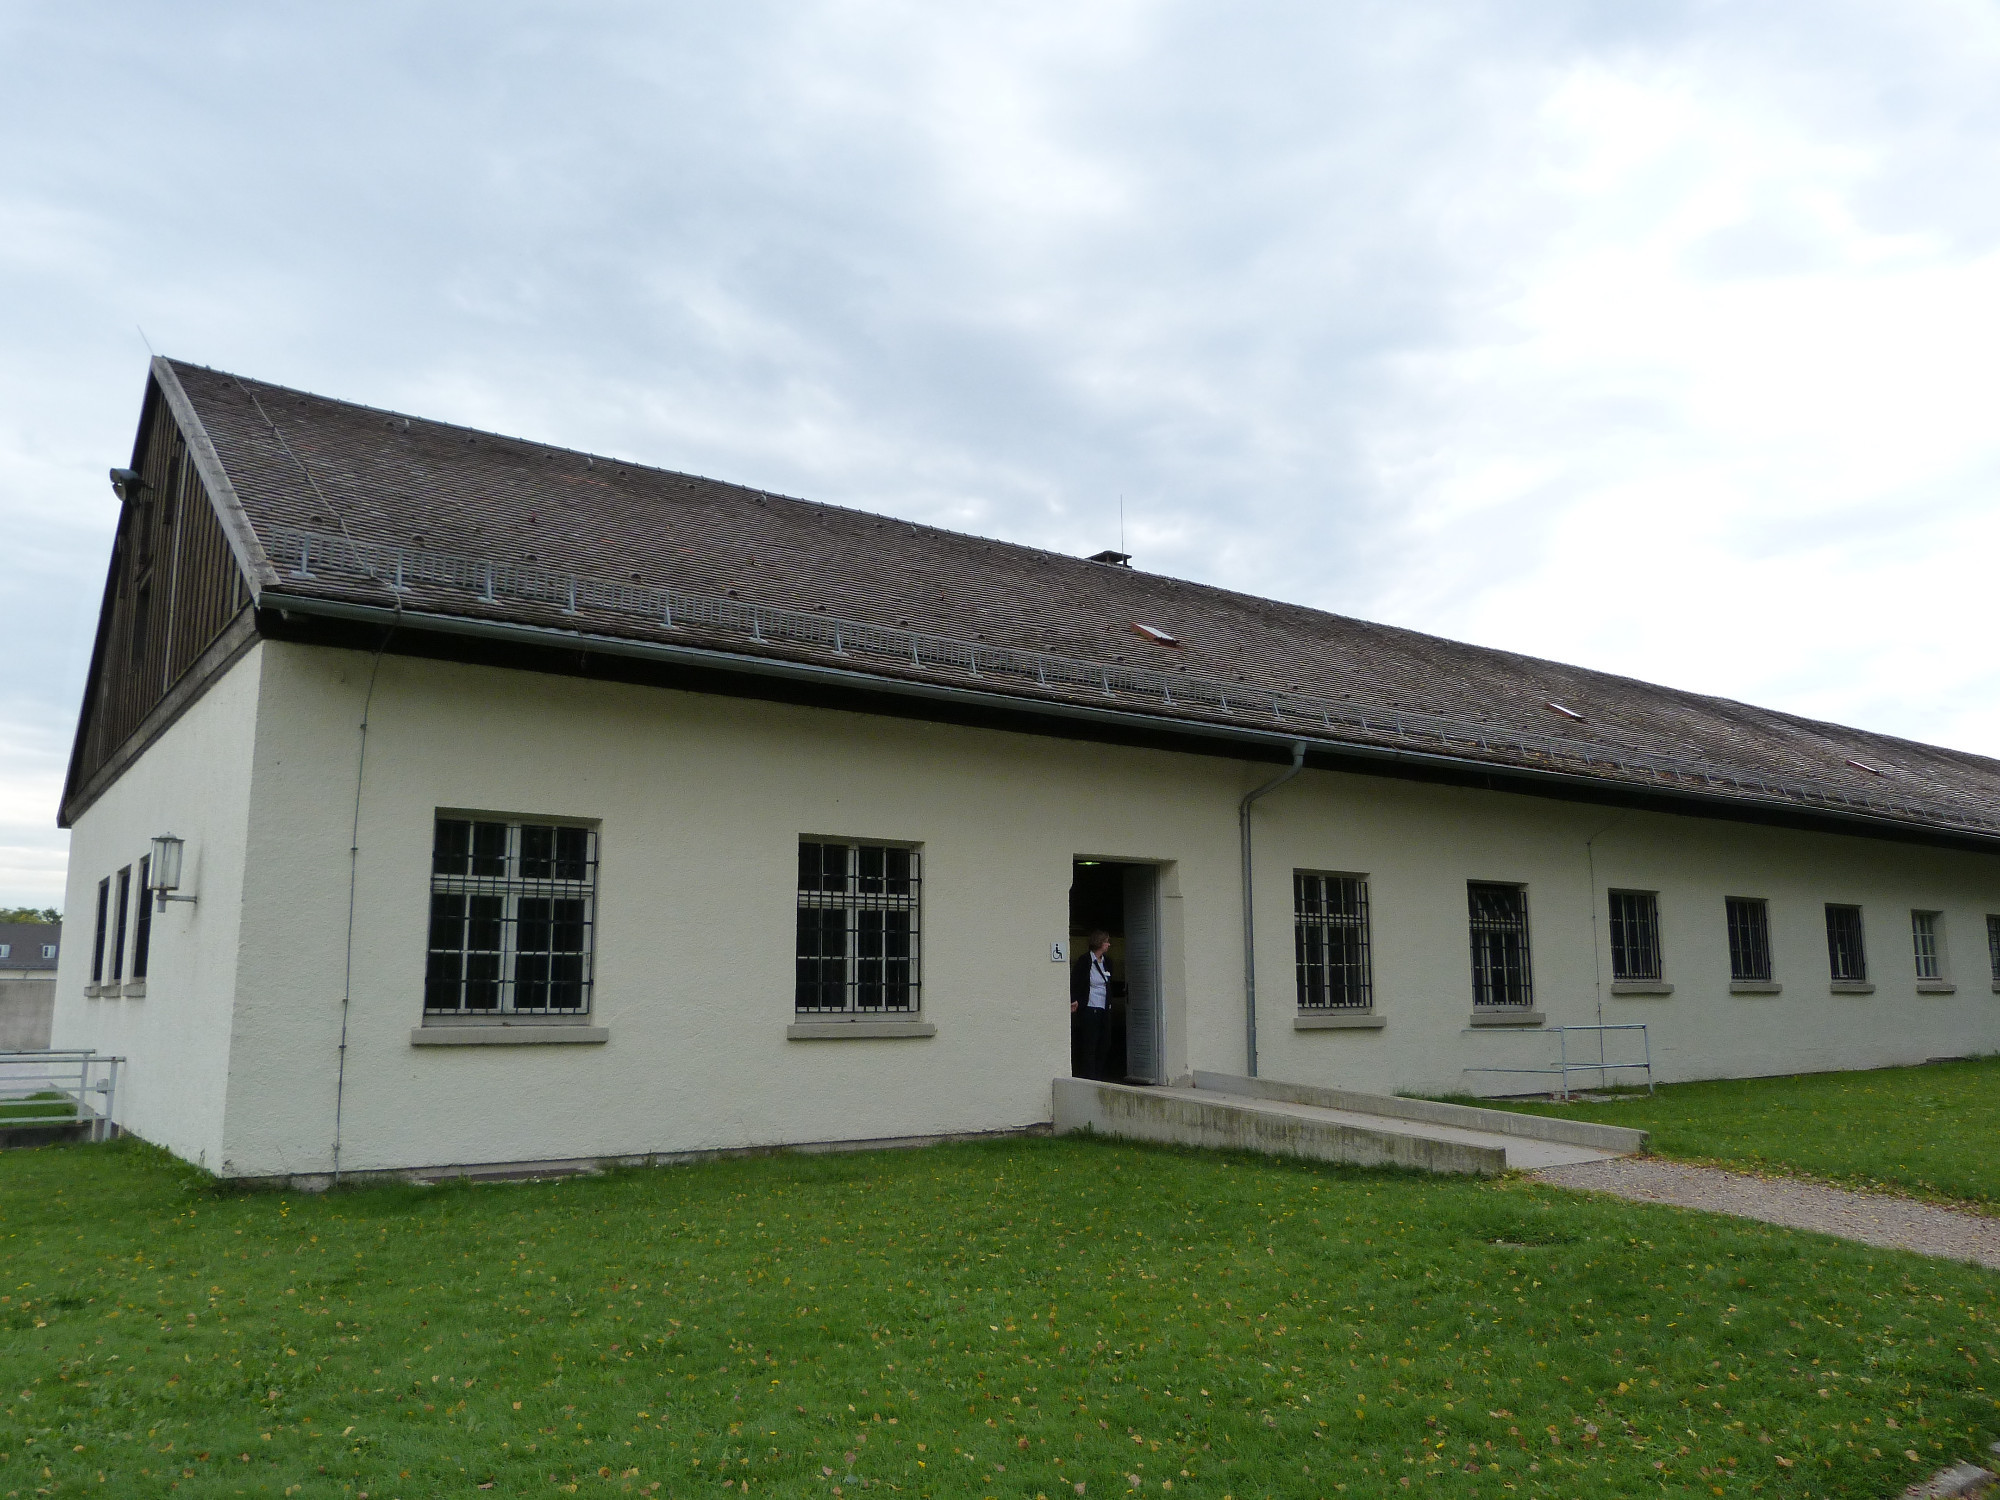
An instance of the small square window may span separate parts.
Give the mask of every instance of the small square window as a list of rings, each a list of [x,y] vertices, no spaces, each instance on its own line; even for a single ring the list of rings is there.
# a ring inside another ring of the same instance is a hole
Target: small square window
[[[431,1016],[584,1015],[590,1010],[593,979],[597,832],[584,825],[442,816],[435,820],[424,1009]]]
[[[921,1010],[921,853],[907,846],[803,839],[799,844],[795,939],[795,1011],[802,1016],[847,1016],[914,1015]]]
[[[58,945],[52,944],[42,944],[41,949],[41,958],[46,959],[55,959],[58,954]]]

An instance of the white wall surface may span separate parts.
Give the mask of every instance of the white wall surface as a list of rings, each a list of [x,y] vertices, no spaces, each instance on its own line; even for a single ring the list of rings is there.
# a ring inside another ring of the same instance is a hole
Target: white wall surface
[[[1047,952],[1066,933],[1071,860],[1081,857],[1162,863],[1167,1070],[1244,1069],[1237,801],[1275,767],[385,656],[370,705],[350,955],[347,922],[358,730],[371,667],[368,656],[274,643],[263,646],[254,766],[228,779],[249,815],[241,952],[220,1169],[242,1175],[327,1171],[332,1160],[341,1013],[352,958],[340,1163],[347,1170],[559,1159],[995,1129],[1043,1122],[1068,1056],[1067,972]],[[1310,771],[1257,804],[1261,1064],[1266,1077],[1371,1089],[1519,1091],[1529,1085],[1466,1068],[1552,1062],[1552,1034],[1472,1031],[1465,881],[1514,880],[1529,886],[1536,1006],[1554,1024],[1644,1020],[1662,1078],[1867,1066],[2000,1049],[2000,1003],[1985,968],[1984,913],[2000,910],[2000,858]],[[419,1047],[432,821],[438,807],[600,821],[595,1023],[610,1030],[604,1046]],[[912,841],[924,849],[924,1039],[791,1041],[796,854],[800,835]],[[1365,873],[1371,881],[1378,1031],[1295,1031],[1290,872],[1296,867]],[[1602,895],[1609,886],[1659,890],[1669,997],[1612,997]],[[1780,996],[1730,995],[1723,895],[1769,899]],[[1866,907],[1873,996],[1830,995],[1822,918],[1828,899]],[[1917,995],[1907,932],[1912,906],[1944,910],[1957,994]],[[82,912],[96,865],[79,862],[71,909]],[[135,1076],[155,1064],[134,1036]]]
[[[119,1076],[116,1118],[126,1128],[212,1170],[223,1171],[224,1097],[232,1065],[232,1025],[253,751],[263,646],[240,657],[76,822],[72,832],[65,911],[72,915],[59,956],[51,1044],[58,1048],[88,1047],[130,1060]],[[138,861],[149,853],[151,838],[171,832],[185,839],[182,891],[199,897],[195,903],[171,903],[153,918],[144,998],[87,998],[98,882],[118,870],[133,867],[133,911],[128,919],[125,972],[136,930]]]
[[[1994,994],[1986,951],[1985,914],[2000,911],[2000,858],[1877,841],[1391,781],[1309,774],[1258,804],[1259,963],[1265,1075],[1376,1091],[1525,1093],[1537,1079],[1462,1071],[1479,1067],[1538,1067],[1556,1060],[1557,1039],[1544,1033],[1471,1028],[1466,881],[1491,880],[1527,885],[1535,1002],[1550,1027],[1644,1023],[1659,1081],[1880,1066],[2000,1050],[2000,994]],[[1365,873],[1370,881],[1376,1008],[1388,1021],[1380,1032],[1292,1031],[1291,869]],[[1658,892],[1665,996],[1613,995],[1606,892],[1617,889]],[[1768,900],[1777,995],[1732,995],[1724,896]],[[1824,916],[1826,902],[1861,904],[1873,995],[1831,993]],[[1956,994],[1918,994],[1910,926],[1912,908],[1944,911]],[[1643,1056],[1636,1035],[1605,1035],[1611,1061]],[[1570,1050],[1594,1056],[1597,1037],[1571,1035]]]
[[[1071,860],[1078,854],[1141,860],[1188,858],[1226,876],[1234,851],[1234,818],[1207,815],[1239,794],[1237,765],[726,699],[387,657],[374,692],[361,823],[349,1044],[343,1104],[343,1169],[637,1153],[1006,1128],[1048,1120],[1051,1078],[1068,1069],[1067,967],[1050,963],[1049,943],[1067,937]],[[271,644],[258,752],[239,1033],[246,1063],[231,1074],[228,1169],[249,1174],[326,1170],[330,1166],[356,742],[368,658]],[[606,1046],[412,1048],[408,1031],[421,1020],[432,818],[439,806],[602,821],[594,1020],[611,1031]],[[801,834],[912,841],[924,846],[924,1010],[936,1037],[792,1042],[797,846]],[[1212,894],[1210,922],[1178,982],[1214,995],[1241,965],[1228,887]]]

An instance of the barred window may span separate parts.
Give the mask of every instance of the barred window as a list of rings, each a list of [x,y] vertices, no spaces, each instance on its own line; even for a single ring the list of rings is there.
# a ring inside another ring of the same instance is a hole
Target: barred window
[[[1373,1005],[1367,885],[1364,877],[1295,871],[1295,951],[1299,1009],[1303,1011],[1368,1009]]]
[[[1912,911],[1911,917],[1915,970],[1915,977],[1919,980],[1937,981],[1945,978],[1941,937],[1942,914],[1934,911]]]
[[[1862,920],[1862,910],[1859,906],[1829,904],[1825,908],[1831,979],[1836,982],[1865,982],[1867,975]]]
[[[2000,985],[2000,916],[1987,915],[1986,923],[1989,946],[1989,960],[1993,982]]]
[[[1740,982],[1769,982],[1773,976],[1769,924],[1768,903],[1761,899],[1729,897],[1725,901],[1732,980]]]
[[[590,1007],[598,840],[595,829],[577,825],[439,816],[435,822],[425,1011],[431,1014],[582,1014]]]
[[[1469,881],[1468,891],[1473,993],[1475,1008],[1530,1007],[1533,999],[1525,886]]]
[[[1656,892],[1610,891],[1609,896],[1609,934],[1614,981],[1652,981],[1662,978],[1662,961]]]
[[[921,856],[917,849],[892,845],[801,840],[798,859],[796,974],[796,1012],[815,1015],[913,1013],[921,1008],[920,906]]]

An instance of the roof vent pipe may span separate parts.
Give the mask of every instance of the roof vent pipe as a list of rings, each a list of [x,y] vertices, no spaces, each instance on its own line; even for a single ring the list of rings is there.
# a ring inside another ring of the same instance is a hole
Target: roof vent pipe
[[[1239,809],[1242,862],[1246,1059],[1246,1076],[1258,1077],[1258,1058],[1254,929],[1252,830],[1251,814],[1253,803],[1294,777],[1303,769],[1306,746],[1304,740],[1293,743],[1291,765],[1275,778],[1245,795]]]

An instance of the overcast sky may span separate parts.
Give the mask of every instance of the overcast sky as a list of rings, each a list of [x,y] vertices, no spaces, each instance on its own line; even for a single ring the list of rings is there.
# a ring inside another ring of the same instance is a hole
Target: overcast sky
[[[0,2],[0,905],[60,902],[66,840],[53,827],[116,510],[104,471],[128,458],[150,343],[162,353],[324,393],[1082,554],[1125,539],[1142,567],[2000,756],[2000,656],[1993,645],[2000,486],[2000,6],[1968,0],[1762,3],[1008,3],[121,5]]]

